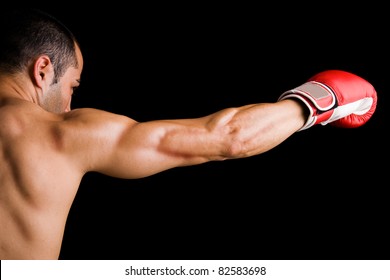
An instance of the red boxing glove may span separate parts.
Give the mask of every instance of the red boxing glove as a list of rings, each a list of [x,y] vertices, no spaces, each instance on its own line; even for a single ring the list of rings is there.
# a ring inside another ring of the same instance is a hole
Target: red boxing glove
[[[373,86],[368,82],[362,78],[351,73],[339,70],[328,70],[317,74],[312,77],[305,83],[291,90],[285,92],[280,96],[278,100],[282,100],[288,98],[296,98],[301,100],[309,109],[310,113],[308,119],[305,124],[300,130],[306,129],[314,125],[319,124],[325,125],[329,123],[334,126],[345,128],[356,128],[366,123],[371,117],[375,111],[377,103],[377,93]]]

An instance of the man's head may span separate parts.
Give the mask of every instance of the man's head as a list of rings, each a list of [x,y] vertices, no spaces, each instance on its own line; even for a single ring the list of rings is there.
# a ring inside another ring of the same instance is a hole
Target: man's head
[[[28,74],[30,77],[36,89],[38,102],[44,109],[56,113],[60,113],[70,110],[70,102],[73,89],[78,86],[83,65],[82,57],[78,42],[73,34],[59,21],[53,17],[41,11],[33,9],[21,9],[9,11],[2,13],[0,21],[0,70],[1,74],[9,75]]]

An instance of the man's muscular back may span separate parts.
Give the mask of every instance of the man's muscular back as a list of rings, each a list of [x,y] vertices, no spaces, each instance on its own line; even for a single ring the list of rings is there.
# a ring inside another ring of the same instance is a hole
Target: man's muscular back
[[[67,216],[81,179],[82,174],[73,166],[63,150],[61,141],[62,137],[58,124],[62,121],[61,117],[47,112],[32,103],[15,99],[0,99],[0,159],[1,163],[0,168],[0,222],[2,226],[0,232],[0,259],[56,259],[59,255]]]

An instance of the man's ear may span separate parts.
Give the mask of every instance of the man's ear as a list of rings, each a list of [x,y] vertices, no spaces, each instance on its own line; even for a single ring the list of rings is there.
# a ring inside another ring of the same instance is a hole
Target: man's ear
[[[45,55],[40,55],[36,60],[33,67],[33,76],[35,83],[38,87],[43,88],[50,85],[54,76],[54,70],[53,66],[49,57]]]

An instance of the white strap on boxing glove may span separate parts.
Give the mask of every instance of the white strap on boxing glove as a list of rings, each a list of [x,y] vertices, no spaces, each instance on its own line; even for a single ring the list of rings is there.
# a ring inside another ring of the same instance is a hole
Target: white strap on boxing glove
[[[377,97],[376,92],[370,83],[355,75],[344,71],[334,70],[329,70],[320,73],[314,76],[307,82],[291,90],[286,91],[280,96],[278,100],[282,100],[288,98],[296,98],[302,101],[309,109],[309,116],[305,124],[300,130],[306,129],[314,125],[319,124],[325,125],[331,123],[335,126],[347,128],[357,127],[362,125],[367,122],[375,110],[377,101]]]

